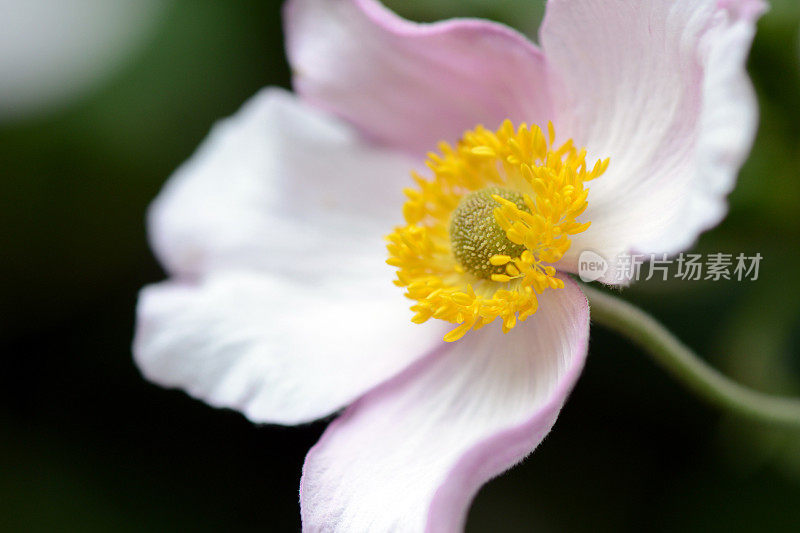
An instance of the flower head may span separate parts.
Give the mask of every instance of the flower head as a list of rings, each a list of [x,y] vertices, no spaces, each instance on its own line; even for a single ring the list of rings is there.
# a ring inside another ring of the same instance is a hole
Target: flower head
[[[457,20],[425,25],[402,20],[372,0],[291,0],[286,7],[287,46],[297,96],[272,88],[259,93],[233,117],[216,126],[197,154],[178,170],[153,205],[149,218],[153,247],[173,279],[142,291],[134,352],[143,374],[160,384],[181,388],[213,405],[237,409],[256,422],[292,424],[325,417],[349,404],[307,456],[301,486],[303,527],[310,531],[453,531],[463,526],[470,501],[481,485],[531,453],[549,431],[584,365],[589,323],[587,300],[569,276],[581,251],[590,249],[609,258],[626,251],[669,253],[681,250],[724,216],[725,200],[754,135],[756,110],[744,63],[762,5],[759,0],[550,0],[540,35],[541,49],[505,26],[477,20]]]

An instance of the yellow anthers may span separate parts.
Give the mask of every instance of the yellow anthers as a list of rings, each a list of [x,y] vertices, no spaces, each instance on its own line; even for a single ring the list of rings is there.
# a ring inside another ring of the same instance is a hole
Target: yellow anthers
[[[387,236],[388,264],[398,268],[395,284],[406,288],[406,296],[414,301],[412,322],[421,323],[435,317],[459,325],[444,337],[450,343],[500,317],[504,333],[535,313],[538,307],[537,295],[546,290],[563,288],[564,284],[551,264],[559,261],[571,246],[570,236],[586,231],[590,222],[576,220],[586,210],[588,193],[585,183],[602,175],[608,167],[609,159],[598,161],[588,170],[585,149],[576,149],[571,139],[556,147],[554,126],[549,123],[546,137],[541,128],[524,124],[516,128],[506,120],[497,131],[490,131],[481,126],[466,132],[455,146],[442,142],[437,153],[429,153],[427,165],[433,174],[429,179],[412,172],[416,187],[404,190],[407,199],[402,212],[407,223]]]

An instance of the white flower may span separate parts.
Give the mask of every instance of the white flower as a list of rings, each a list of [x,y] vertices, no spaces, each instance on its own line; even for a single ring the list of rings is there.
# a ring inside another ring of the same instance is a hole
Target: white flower
[[[402,20],[371,0],[291,0],[286,9],[289,56],[299,97],[275,88],[264,90],[214,130],[195,155],[174,175],[150,210],[152,245],[172,279],[143,289],[134,352],[144,375],[163,386],[179,387],[215,406],[235,408],[255,422],[296,424],[328,416],[349,404],[307,456],[301,488],[302,523],[307,531],[452,531],[463,527],[470,501],[481,485],[528,455],[550,430],[585,362],[589,325],[588,305],[576,283],[552,268],[574,273],[579,252],[590,249],[612,258],[617,252],[672,253],[684,248],[725,215],[725,198],[751,145],[757,110],[744,65],[762,3],[756,0],[550,0],[540,36],[541,50],[507,27],[476,20],[458,20],[423,26]],[[477,259],[508,270],[484,272],[470,258],[459,259],[459,240],[445,227],[459,201],[488,185],[499,185],[510,201],[494,213],[502,232],[489,240],[489,254]],[[397,281],[413,300],[420,326],[414,324],[386,261],[383,237],[397,227],[390,241],[390,263],[400,268]],[[554,125],[562,140],[533,126],[515,129],[505,122]],[[410,169],[425,175],[410,192],[403,212],[403,189],[412,185]],[[459,140],[431,158],[427,175],[422,154]],[[447,340],[441,342],[453,324],[466,324]],[[498,316],[504,322],[467,332]],[[576,218],[562,225],[546,213]],[[542,228],[525,217],[544,213]],[[578,205],[586,181],[589,205]]]

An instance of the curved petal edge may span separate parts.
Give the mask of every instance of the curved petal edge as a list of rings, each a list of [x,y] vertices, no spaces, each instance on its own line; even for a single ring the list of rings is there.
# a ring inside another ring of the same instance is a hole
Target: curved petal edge
[[[440,141],[455,142],[463,132],[481,123],[492,129],[508,118],[514,121],[545,124],[552,114],[544,59],[537,47],[522,35],[503,25],[475,19],[457,19],[428,24],[414,23],[399,17],[374,0],[290,0],[285,7],[286,46],[296,91],[308,101],[351,122],[376,141],[418,155],[434,149]]]
[[[590,159],[610,157],[611,163],[606,174],[591,184],[585,219],[593,222],[590,228],[573,240],[573,247],[559,266],[574,273],[578,254],[589,249],[611,260],[619,253],[674,254],[691,246],[702,232],[719,223],[727,211],[726,197],[735,185],[736,177],[752,146],[757,126],[757,102],[745,67],[755,30],[755,23],[765,6],[760,0],[656,0],[632,3],[622,0],[549,0],[540,38],[551,70],[557,130],[589,149]],[[600,281],[615,283],[614,277]]]
[[[301,485],[301,508],[304,531],[458,531],[464,527],[469,505],[482,484],[516,464],[533,451],[551,429],[583,367],[587,349],[589,324],[587,301],[575,283],[568,279],[565,289],[544,294],[539,312],[504,336],[494,323],[425,358],[391,381],[368,393],[332,423],[306,458]]]

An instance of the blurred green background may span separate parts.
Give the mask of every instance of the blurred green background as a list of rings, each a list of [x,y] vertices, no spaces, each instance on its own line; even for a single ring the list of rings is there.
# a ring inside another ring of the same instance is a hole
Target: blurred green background
[[[143,222],[145,208],[175,167],[190,155],[214,121],[234,111],[263,85],[288,85],[288,72],[283,53],[279,1],[165,0],[142,45],[130,52],[98,86],[60,106],[0,122],[2,293],[0,404],[0,531],[196,531],[299,530],[297,491],[303,456],[325,428],[324,421],[299,428],[256,427],[234,412],[213,409],[178,392],[163,390],[142,380],[131,360],[130,347],[137,289],[164,276],[148,249]],[[470,513],[468,531],[799,531],[800,523],[800,436],[727,417],[691,396],[624,341],[596,327],[587,368],[553,432],[527,462],[482,489]],[[731,199],[731,213],[722,225],[703,236],[696,251],[763,254],[760,279],[755,282],[643,282],[623,294],[651,312],[717,367],[742,382],[773,393],[800,394],[800,213],[800,46],[800,6],[796,0],[776,0],[760,24],[749,65],[763,112],[757,143]],[[505,22],[534,37],[542,12],[541,0],[395,0],[386,3],[407,17],[426,21],[457,15],[482,16]]]

